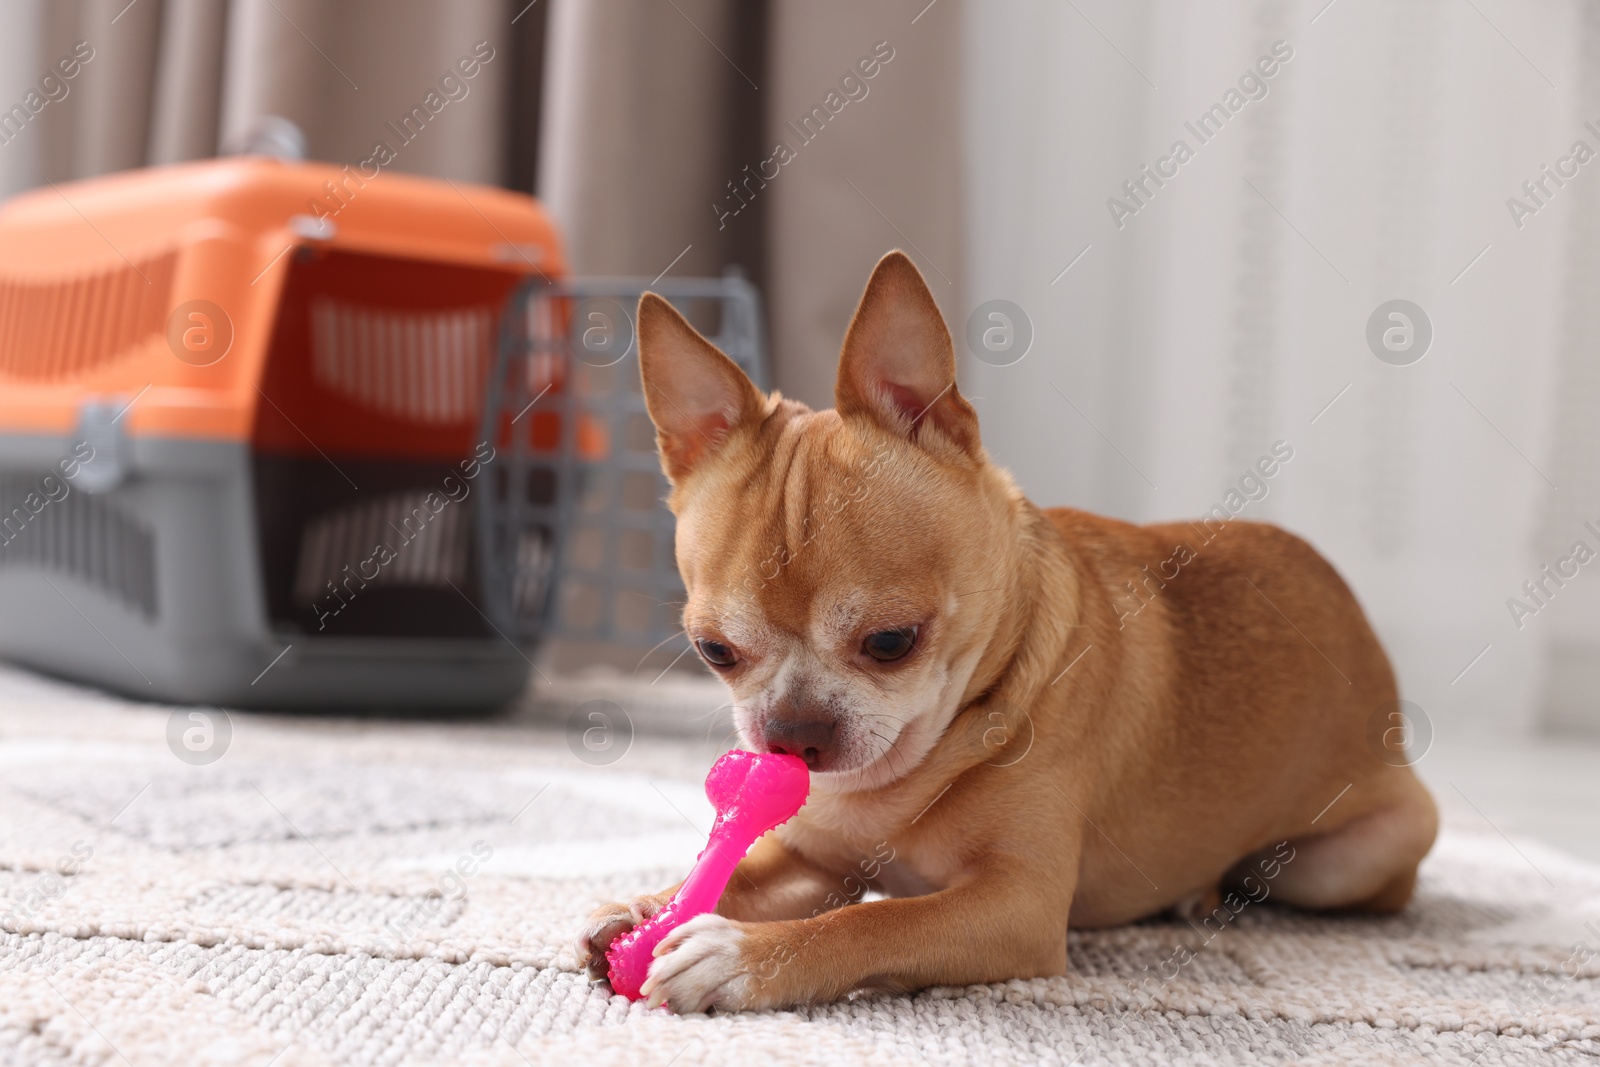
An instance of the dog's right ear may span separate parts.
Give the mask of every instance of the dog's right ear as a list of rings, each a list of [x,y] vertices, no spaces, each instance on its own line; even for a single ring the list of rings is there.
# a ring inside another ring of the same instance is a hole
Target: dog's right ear
[[[643,392],[649,414],[655,426],[663,471],[675,485],[718,449],[737,426],[760,417],[764,403],[763,395],[736,364],[701,335],[664,299],[649,291],[640,298],[637,315],[640,364]]]

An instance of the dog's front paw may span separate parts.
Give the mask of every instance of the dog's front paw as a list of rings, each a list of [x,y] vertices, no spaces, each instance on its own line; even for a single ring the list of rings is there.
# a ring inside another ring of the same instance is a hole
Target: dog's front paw
[[[699,1012],[713,1007],[727,1011],[766,1006],[756,1003],[757,986],[744,957],[744,949],[749,936],[747,925],[710,912],[693,918],[669,934],[655,949],[655,956],[641,990],[651,1008],[665,1005],[676,1013]]]
[[[668,898],[660,895],[640,895],[629,904],[609,903],[596,910],[587,921],[577,943],[577,957],[579,965],[592,981],[607,978],[608,968],[605,953],[616,939],[655,915],[667,902]]]

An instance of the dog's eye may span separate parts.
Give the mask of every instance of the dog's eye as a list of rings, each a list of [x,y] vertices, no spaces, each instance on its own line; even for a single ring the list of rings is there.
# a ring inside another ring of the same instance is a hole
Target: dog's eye
[[[905,656],[913,648],[917,632],[917,627],[904,627],[872,633],[866,638],[863,645],[863,651],[873,658],[881,662],[895,661]]]
[[[735,653],[723,643],[707,639],[701,639],[696,642],[697,649],[706,662],[714,667],[725,668],[733,666],[737,660]]]

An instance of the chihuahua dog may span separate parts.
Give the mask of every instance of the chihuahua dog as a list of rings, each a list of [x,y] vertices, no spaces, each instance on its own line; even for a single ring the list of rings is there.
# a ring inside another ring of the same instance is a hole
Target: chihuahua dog
[[[1038,509],[984,453],[975,412],[958,390],[951,337],[923,278],[904,253],[892,252],[874,270],[843,341],[833,411],[764,393],[661,298],[646,293],[637,312],[643,387],[677,519],[676,557],[688,592],[682,622],[700,655],[731,691],[735,726],[745,748],[796,754],[812,769],[812,796],[796,818],[761,839],[739,866],[716,912],[686,922],[659,945],[644,990],[649,1003],[681,1011],[786,1007],[869,989],[898,991],[1064,974],[1069,925],[1101,928],[1170,910],[1227,921],[1244,892],[1311,909],[1400,910],[1438,828],[1434,803],[1408,765],[1392,667],[1356,599],[1332,567],[1304,541],[1271,525],[1237,521],[1138,526],[1069,509]],[[578,958],[598,978],[610,941],[662,908],[674,889],[597,910],[578,941]],[[1131,588],[1146,592],[1136,615],[1116,606]]]

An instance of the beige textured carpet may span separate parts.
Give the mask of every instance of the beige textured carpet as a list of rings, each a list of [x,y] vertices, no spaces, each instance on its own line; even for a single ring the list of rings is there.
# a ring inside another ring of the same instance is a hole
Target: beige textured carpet
[[[1507,842],[1476,818],[1451,825],[1426,867],[1418,903],[1395,919],[1320,919],[1262,904],[1210,939],[1173,921],[1072,936],[1069,977],[869,998],[796,1012],[679,1018],[606,997],[576,974],[569,941],[581,917],[598,901],[665,884],[693,860],[710,817],[698,785],[722,731],[701,688],[664,682],[632,702],[636,720],[686,723],[677,739],[641,734],[615,764],[591,767],[572,754],[566,732],[534,709],[491,723],[341,721],[234,714],[227,755],[208,766],[180,762],[167,745],[171,709],[136,705],[0,668],[0,1062],[11,1064],[384,1064],[417,1063],[783,1064],[1132,1063],[1471,1064],[1594,1063],[1600,1055],[1600,958],[1572,958],[1574,941],[1600,951],[1600,872],[1529,841]],[[1170,980],[1152,978],[1181,946],[1197,955]]]

